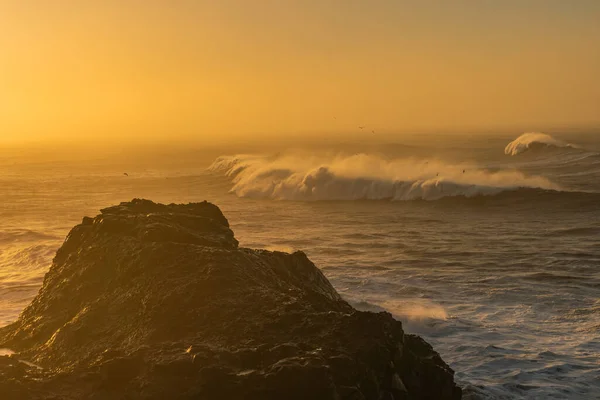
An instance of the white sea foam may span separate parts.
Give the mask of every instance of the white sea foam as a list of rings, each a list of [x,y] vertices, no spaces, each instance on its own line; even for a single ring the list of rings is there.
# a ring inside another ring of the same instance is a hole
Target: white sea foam
[[[514,156],[522,153],[530,149],[533,145],[554,146],[552,147],[564,148],[569,147],[573,148],[577,147],[573,145],[554,138],[550,135],[538,132],[529,132],[521,135],[506,146],[504,152],[508,155]]]
[[[450,196],[462,196],[491,195],[507,190],[525,187],[557,190],[559,187],[546,178],[538,176],[527,176],[517,170],[506,170],[491,172],[476,165],[467,163],[451,165],[438,160],[404,159],[387,160],[378,156],[366,154],[356,154],[351,156],[338,156],[328,157],[289,155],[265,157],[242,155],[220,157],[209,167],[211,171],[225,174],[233,179],[232,192],[241,197],[260,198],[268,198],[280,200],[384,200],[411,200],[418,199],[433,200]]]

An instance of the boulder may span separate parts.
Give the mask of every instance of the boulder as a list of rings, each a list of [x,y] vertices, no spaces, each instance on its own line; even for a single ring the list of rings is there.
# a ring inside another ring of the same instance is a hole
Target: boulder
[[[343,300],[318,268],[301,251],[292,254],[240,248],[227,221],[217,206],[206,202],[183,205],[163,205],[139,199],[110,208],[74,227],[58,252],[38,294],[15,323],[0,329],[0,348],[9,348],[17,352],[9,357],[0,357],[0,391],[3,399],[374,399],[461,399],[461,389],[454,384],[453,372],[430,346],[419,337],[405,334],[401,323],[387,313],[358,312]]]

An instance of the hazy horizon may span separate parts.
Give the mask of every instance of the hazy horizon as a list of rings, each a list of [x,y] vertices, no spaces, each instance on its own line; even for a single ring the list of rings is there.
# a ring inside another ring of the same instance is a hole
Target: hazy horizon
[[[346,1],[225,1],[126,2],[110,1],[88,3],[61,1],[4,2],[0,7],[0,42],[4,52],[0,68],[3,86],[0,96],[0,143],[53,141],[78,142],[158,142],[176,138],[205,144],[307,137],[342,137],[375,130],[380,140],[399,140],[406,132],[523,131],[600,126],[597,107],[600,102],[600,3],[593,1],[418,2],[382,0],[374,2]]]

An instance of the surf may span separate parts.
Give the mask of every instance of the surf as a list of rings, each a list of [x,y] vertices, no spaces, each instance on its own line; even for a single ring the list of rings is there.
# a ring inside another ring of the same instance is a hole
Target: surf
[[[505,169],[493,171],[472,163],[451,164],[437,159],[388,159],[378,155],[360,153],[352,155],[318,156],[307,156],[293,154],[270,156],[245,155],[223,156],[216,159],[208,169],[212,173],[220,174],[230,178],[232,183],[231,192],[239,197],[302,201],[349,200],[385,200],[396,201],[419,200],[437,200],[445,197],[495,195],[504,191],[522,188],[534,188],[548,190],[561,190],[560,186],[541,176],[529,176],[515,169]]]
[[[516,156],[534,149],[548,149],[552,148],[557,149],[563,148],[564,149],[575,149],[580,147],[555,138],[547,134],[539,132],[527,132],[529,133],[524,133],[514,140],[507,144],[504,150],[505,155]]]

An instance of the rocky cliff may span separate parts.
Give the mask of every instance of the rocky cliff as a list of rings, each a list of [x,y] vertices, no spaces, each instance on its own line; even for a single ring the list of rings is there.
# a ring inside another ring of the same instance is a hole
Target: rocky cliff
[[[342,299],[317,267],[301,252],[290,254],[240,248],[226,219],[216,206],[207,202],[185,205],[161,205],[143,199],[108,208],[73,228],[55,258],[38,295],[14,324],[0,329],[0,348],[10,348],[16,354],[0,357],[0,394],[2,399],[357,399],[461,399],[461,390],[454,384],[452,371],[423,339],[403,333],[402,324],[387,313],[358,312]]]

